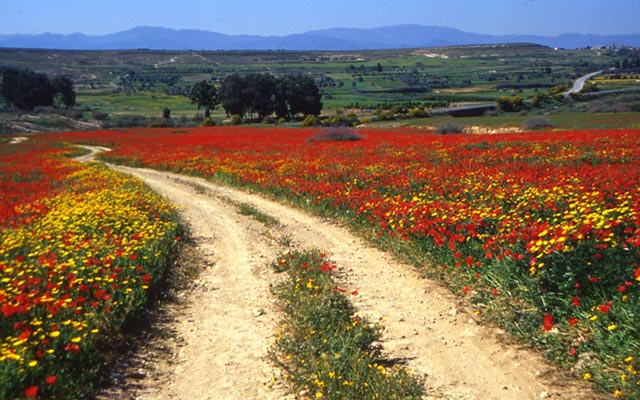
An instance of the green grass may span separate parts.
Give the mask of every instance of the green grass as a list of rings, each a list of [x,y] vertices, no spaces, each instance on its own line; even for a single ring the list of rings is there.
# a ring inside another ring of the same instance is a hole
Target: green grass
[[[273,265],[277,271],[286,273],[287,278],[272,290],[285,314],[283,327],[271,352],[272,361],[285,371],[287,382],[292,385],[295,393],[308,393],[302,398],[345,399],[421,399],[424,391],[422,379],[412,374],[406,369],[382,356],[380,347],[374,344],[380,340],[382,327],[371,323],[359,316],[344,290],[340,289],[332,276],[332,270],[337,268],[317,250],[284,252]]]
[[[280,222],[275,218],[260,211],[252,205],[247,203],[242,203],[238,205],[239,214],[249,216],[262,223],[267,227],[271,227],[280,225]]]
[[[99,92],[98,93],[84,92],[80,92],[77,100],[79,104],[100,110],[110,114],[132,114],[162,117],[162,111],[165,107],[171,109],[171,116],[186,115],[193,115],[198,111],[196,105],[192,104],[190,100],[183,96],[170,95],[145,91],[132,94],[118,93],[120,94]]]

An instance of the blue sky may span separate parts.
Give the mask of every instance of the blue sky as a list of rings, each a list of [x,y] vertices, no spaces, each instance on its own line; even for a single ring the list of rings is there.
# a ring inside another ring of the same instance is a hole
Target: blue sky
[[[368,28],[401,24],[417,24],[455,27],[468,32],[492,34],[535,34],[552,36],[564,33],[591,33],[595,34],[640,33],[640,0],[326,0],[320,1],[226,0],[0,0],[0,34],[74,33],[99,34],[112,33],[140,26],[160,26],[179,29],[200,29],[229,34],[283,35],[335,27],[349,27]]]

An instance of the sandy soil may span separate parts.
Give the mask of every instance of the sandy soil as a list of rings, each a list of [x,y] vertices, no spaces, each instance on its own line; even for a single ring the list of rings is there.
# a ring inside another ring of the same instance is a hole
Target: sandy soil
[[[153,355],[143,355],[139,374],[135,374],[135,384],[120,385],[128,389],[119,398],[163,399],[293,399],[279,380],[271,381],[279,373],[268,363],[267,352],[277,331],[279,316],[268,287],[279,279],[268,265],[282,249],[276,237],[289,237],[298,246],[327,249],[331,258],[342,267],[344,286],[359,293],[351,298],[363,315],[386,326],[383,345],[390,357],[406,359],[409,369],[426,376],[427,399],[597,399],[583,383],[573,381],[547,364],[542,356],[533,351],[505,343],[501,330],[478,324],[473,315],[465,311],[454,297],[436,283],[421,277],[415,269],[370,246],[340,226],[254,194],[213,184],[201,179],[150,170],[118,167],[148,183],[155,190],[182,207],[184,217],[189,223],[207,266],[186,295],[183,307],[174,309],[163,324],[174,334],[159,346],[165,350]],[[282,225],[269,230],[251,218],[239,215],[235,204],[247,203],[280,221]]]

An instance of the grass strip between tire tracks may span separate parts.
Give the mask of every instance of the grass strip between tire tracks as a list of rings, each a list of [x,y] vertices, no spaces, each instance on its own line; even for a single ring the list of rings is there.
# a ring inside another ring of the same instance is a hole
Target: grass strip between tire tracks
[[[335,283],[332,272],[336,267],[318,250],[284,252],[273,265],[276,270],[287,274],[287,278],[273,288],[273,292],[285,314],[282,328],[271,351],[271,357],[274,363],[285,371],[286,379],[303,398],[348,399],[420,399],[424,391],[423,380],[398,363],[385,358],[382,354],[380,345],[381,327],[370,323],[358,315],[348,296],[357,293],[347,293]]]

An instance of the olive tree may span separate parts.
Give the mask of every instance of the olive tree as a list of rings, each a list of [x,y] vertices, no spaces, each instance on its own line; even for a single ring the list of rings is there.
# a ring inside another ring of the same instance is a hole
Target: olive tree
[[[217,90],[213,84],[206,80],[201,80],[192,86],[188,97],[190,98],[192,102],[198,105],[198,110],[202,107],[205,108],[205,117],[210,117],[212,108],[213,110],[218,104],[218,95]]]

